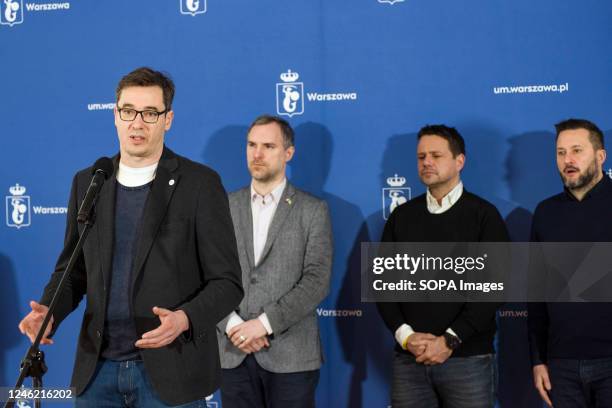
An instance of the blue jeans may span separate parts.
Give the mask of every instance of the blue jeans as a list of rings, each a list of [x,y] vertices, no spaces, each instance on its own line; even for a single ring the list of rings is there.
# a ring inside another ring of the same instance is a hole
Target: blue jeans
[[[393,372],[391,396],[391,404],[393,408],[491,408],[495,406],[496,382],[496,371],[495,356],[490,354],[466,357],[456,357],[450,358],[442,364],[429,366],[422,364],[416,363],[414,356],[403,353],[395,352],[393,364]]]
[[[551,359],[548,363],[549,375],[551,382],[550,396],[555,408],[580,408],[595,407],[599,408],[612,407],[612,358],[602,358],[598,359],[581,360],[571,359]]]
[[[81,395],[77,396],[75,406],[79,408],[118,407],[141,407],[152,408],[171,407],[159,399],[147,377],[142,361],[121,361],[102,360],[97,363],[96,371],[88,386]],[[206,408],[206,400],[199,400],[175,407],[186,408]]]

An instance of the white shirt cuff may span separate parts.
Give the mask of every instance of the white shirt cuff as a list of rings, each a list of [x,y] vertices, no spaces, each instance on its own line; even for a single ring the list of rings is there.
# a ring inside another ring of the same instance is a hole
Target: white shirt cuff
[[[403,344],[405,339],[409,336],[415,333],[411,326],[407,324],[403,324],[396,330],[395,335],[395,339],[403,349]]]
[[[458,338],[461,343],[461,339],[450,327],[448,328],[447,328],[446,332],[456,337],[457,337],[457,340]]]
[[[267,317],[266,313],[262,313],[262,314],[258,316],[258,318],[263,325],[269,335],[273,334],[273,331],[268,318]]]
[[[227,335],[231,329],[235,326],[244,322],[244,321],[234,310],[230,315],[227,323],[225,331]]]

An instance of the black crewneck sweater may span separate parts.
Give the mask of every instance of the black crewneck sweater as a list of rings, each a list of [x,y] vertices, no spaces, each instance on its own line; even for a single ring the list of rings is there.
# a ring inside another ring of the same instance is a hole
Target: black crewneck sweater
[[[496,208],[488,202],[464,189],[460,198],[450,209],[440,214],[433,214],[428,211],[425,193],[398,207],[390,216],[385,226],[382,239],[383,242],[508,242],[509,237],[505,223]],[[396,303],[377,303],[378,311],[392,334],[404,323],[410,325],[415,332],[425,332],[440,336],[450,327],[463,342],[453,353],[451,358],[493,353],[493,340],[496,330],[495,316],[499,303],[418,303],[414,302]],[[396,350],[406,353],[410,353],[404,350],[396,342]]]

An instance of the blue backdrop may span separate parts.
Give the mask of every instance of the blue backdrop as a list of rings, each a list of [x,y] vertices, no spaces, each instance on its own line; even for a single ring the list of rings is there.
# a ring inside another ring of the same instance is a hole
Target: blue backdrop
[[[118,148],[112,115],[115,85],[122,75],[143,64],[169,72],[176,82],[175,120],[166,142],[175,151],[217,169],[228,192],[249,183],[244,154],[246,127],[259,113],[284,114],[296,129],[296,155],[290,166],[291,182],[329,202],[336,246],[331,293],[318,310],[326,359],[316,397],[320,407],[387,407],[392,339],[371,305],[359,302],[359,242],[378,240],[393,195],[409,198],[425,192],[416,175],[415,134],[424,124],[443,123],[457,127],[466,139],[468,160],[462,178],[467,188],[494,203],[505,217],[514,240],[527,240],[531,214],[538,201],[562,189],[555,167],[553,123],[574,115],[594,120],[610,137],[612,97],[612,3],[602,0],[513,0],[429,1],[417,0],[289,1],[215,0],[119,1],[3,0],[0,4],[0,135],[4,152],[0,167],[0,186],[6,195],[6,221],[0,229],[0,385],[13,384],[27,342],[16,329],[30,299],[38,299],[62,245],[66,206],[72,174],[103,155],[113,155]],[[499,405],[507,407],[540,407],[531,383],[525,336],[525,307],[510,304],[499,311]],[[44,378],[48,386],[68,386],[82,309],[64,323],[52,347],[45,347],[50,373]],[[22,221],[12,217],[16,183],[26,188],[19,198],[28,208]],[[389,185],[387,179],[396,175],[405,182]],[[209,406],[221,406],[217,395]]]

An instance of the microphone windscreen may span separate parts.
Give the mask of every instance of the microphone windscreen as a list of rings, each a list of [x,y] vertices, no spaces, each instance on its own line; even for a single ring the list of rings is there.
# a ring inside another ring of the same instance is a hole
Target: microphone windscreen
[[[94,174],[99,170],[103,172],[106,180],[111,175],[112,175],[114,171],[114,167],[113,163],[111,159],[107,157],[100,157],[95,163],[92,170],[92,174]]]

